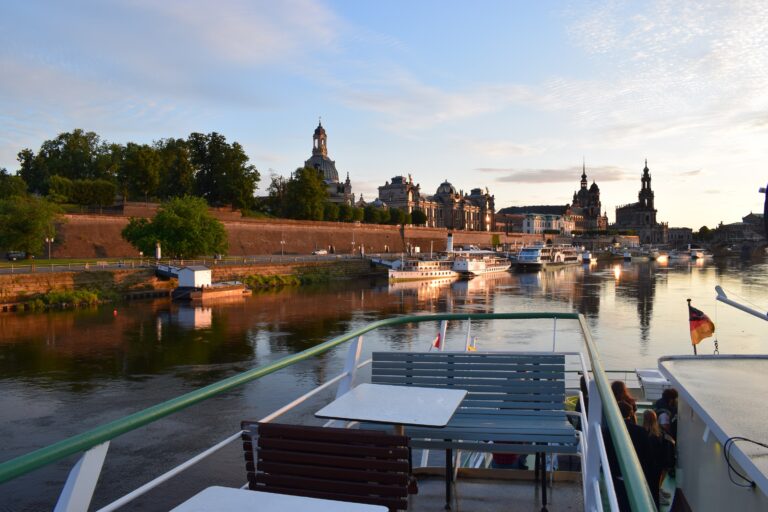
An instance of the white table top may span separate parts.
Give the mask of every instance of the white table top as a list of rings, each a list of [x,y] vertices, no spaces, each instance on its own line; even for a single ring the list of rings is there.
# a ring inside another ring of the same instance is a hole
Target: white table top
[[[382,506],[329,500],[239,489],[214,486],[206,489],[175,508],[170,512],[223,512],[251,510],[257,512],[282,512],[286,511],[319,512],[379,512],[388,511],[387,507]]]
[[[356,387],[315,413],[316,417],[386,423],[397,425],[407,425],[443,427],[447,424],[466,395],[468,391],[457,389],[429,388],[410,386],[384,385],[364,383]]]

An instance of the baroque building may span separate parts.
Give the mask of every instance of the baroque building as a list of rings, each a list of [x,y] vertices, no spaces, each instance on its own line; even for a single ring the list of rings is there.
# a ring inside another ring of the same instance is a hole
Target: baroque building
[[[646,159],[641,180],[641,187],[638,197],[638,202],[617,207],[615,228],[621,230],[634,230],[639,237],[641,243],[648,244],[666,244],[668,240],[668,224],[657,222],[656,215],[657,211],[654,206],[654,193],[651,187],[651,177]]]
[[[312,156],[304,163],[304,167],[316,169],[320,174],[327,187],[329,196],[328,201],[335,203],[344,203],[352,206],[355,202],[351,184],[348,172],[345,180],[342,184],[339,180],[339,175],[335,165],[335,161],[331,160],[328,156],[327,145],[327,134],[320,121],[313,135],[313,143]]]
[[[576,230],[585,231],[605,231],[608,226],[608,222],[607,215],[601,213],[600,189],[594,181],[591,186],[587,188],[588,183],[585,166],[583,162],[583,166],[580,185],[580,189],[573,194],[573,200],[568,212],[574,220]]]
[[[473,189],[468,195],[458,192],[452,184],[446,181],[441,184],[434,195],[430,196],[421,195],[420,184],[414,184],[410,174],[407,179],[402,176],[396,176],[379,188],[378,201],[391,208],[399,208],[411,214],[414,210],[421,210],[426,216],[426,227],[444,227],[450,230],[463,230],[490,231],[494,229],[495,223],[495,198],[487,191],[479,188]]]

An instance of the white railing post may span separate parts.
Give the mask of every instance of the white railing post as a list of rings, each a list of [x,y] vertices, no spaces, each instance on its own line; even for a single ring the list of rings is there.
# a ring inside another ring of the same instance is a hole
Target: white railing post
[[[362,349],[363,341],[363,336],[359,336],[355,341],[350,344],[343,372],[345,376],[340,382],[337,389],[336,398],[338,398],[349,391],[352,387],[356,373]]]
[[[109,447],[109,440],[86,451],[71,470],[55,508],[53,512],[87,512]]]
[[[446,342],[447,322],[446,320],[442,320],[440,324],[440,344],[439,351],[444,351],[445,349]]]
[[[601,423],[602,421],[602,403],[595,379],[588,380],[588,389],[589,405],[587,413],[587,417],[589,424],[586,430],[587,436],[586,471],[584,478],[587,482],[585,486],[588,490],[592,488],[594,481],[599,481],[600,475],[600,459],[599,444],[601,440],[597,438],[602,435]],[[591,511],[597,509],[596,499],[592,492],[586,492],[584,497],[585,501],[585,510]],[[614,484],[611,482],[606,482],[606,486]]]

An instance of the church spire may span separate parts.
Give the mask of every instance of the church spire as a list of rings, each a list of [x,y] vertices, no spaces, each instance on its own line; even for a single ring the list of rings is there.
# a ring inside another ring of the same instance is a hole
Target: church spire
[[[321,118],[319,118],[318,126],[315,130],[313,136],[313,149],[312,154],[327,157],[327,136],[325,130],[322,126],[321,122]]]
[[[583,163],[581,179],[581,187],[582,189],[586,189],[588,184],[587,179],[585,168],[585,159],[583,156]]]

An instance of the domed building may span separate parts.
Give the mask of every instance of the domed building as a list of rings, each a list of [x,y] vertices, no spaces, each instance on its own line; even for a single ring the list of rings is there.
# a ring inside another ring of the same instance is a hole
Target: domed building
[[[328,201],[336,203],[354,204],[354,197],[348,172],[344,183],[339,183],[339,175],[335,165],[335,161],[331,160],[328,156],[327,145],[327,135],[325,130],[320,121],[313,135],[313,143],[312,156],[304,163],[304,167],[316,169],[320,174],[328,189],[329,196]]]
[[[468,196],[459,191],[447,180],[440,184],[434,196],[425,196],[420,193],[420,184],[414,184],[412,178],[409,174],[407,179],[403,176],[396,176],[379,188],[379,200],[385,201],[390,208],[399,208],[411,214],[414,210],[421,210],[427,218],[426,227],[444,227],[448,229],[488,231],[494,229],[495,217],[495,201],[493,196],[479,188],[473,189]]]

